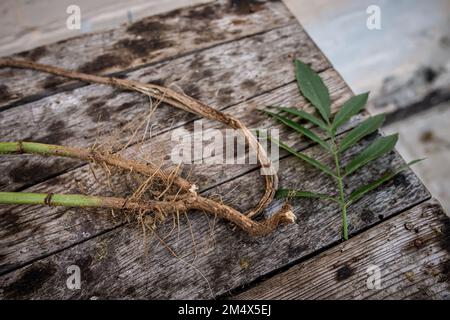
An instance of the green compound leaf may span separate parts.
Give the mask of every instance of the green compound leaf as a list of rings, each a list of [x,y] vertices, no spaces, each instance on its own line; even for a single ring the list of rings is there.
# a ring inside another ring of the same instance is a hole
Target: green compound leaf
[[[374,132],[381,126],[385,119],[385,114],[374,116],[367,119],[360,124],[355,128],[350,131],[342,140],[339,145],[339,152],[343,152],[355,144],[359,141],[364,137]]]
[[[365,106],[368,100],[369,92],[354,96],[347,100],[341,108],[335,115],[332,128],[335,130],[348,121],[351,117],[355,115],[362,110]]]
[[[355,202],[361,198],[362,196],[371,191],[375,189],[381,185],[394,177],[398,174],[407,169],[411,166],[419,162],[425,160],[423,159],[416,159],[397,169],[393,172],[387,173],[377,180],[371,183],[364,186],[360,187],[350,194],[347,201],[347,206],[351,203]]]
[[[297,82],[299,88],[301,92],[311,103],[319,112],[325,121],[328,122],[330,115],[330,99],[329,92],[327,88],[318,74],[312,70],[309,66],[299,60],[295,60],[295,70]]]
[[[304,119],[325,130],[329,130],[326,124],[319,118],[313,115],[302,110],[298,110],[293,108],[285,107],[278,107],[279,110]]]
[[[359,168],[363,166],[369,162],[391,151],[394,147],[398,139],[398,134],[395,134],[387,136],[378,138],[370,145],[354,158],[345,168],[345,175],[349,175]]]
[[[324,172],[329,175],[335,177],[335,175],[333,171],[323,164],[316,160],[307,156],[303,153],[297,152],[291,148],[280,141],[277,140],[269,136],[268,138],[279,146],[281,147],[293,155]]]
[[[310,139],[314,142],[315,142],[322,146],[325,150],[329,151],[330,149],[329,145],[322,139],[310,130],[300,125],[294,121],[290,119],[274,113],[267,111],[263,111],[265,112],[289,127],[304,135]]]

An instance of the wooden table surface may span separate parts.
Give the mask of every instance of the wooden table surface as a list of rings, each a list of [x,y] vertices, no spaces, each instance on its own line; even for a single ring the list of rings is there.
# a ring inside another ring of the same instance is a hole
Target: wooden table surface
[[[0,298],[53,298],[60,299],[121,298],[170,299],[179,298],[369,298],[449,298],[450,223],[438,202],[434,200],[414,173],[408,170],[349,207],[350,240],[342,243],[340,239],[341,223],[339,208],[333,203],[301,199],[292,201],[298,222],[280,228],[264,238],[253,238],[228,223],[194,213],[181,219],[178,231],[165,240],[177,253],[178,259],[154,238],[144,241],[142,230],[120,216],[112,217],[110,212],[35,206],[0,206]],[[285,104],[301,108],[309,107],[298,92],[294,77],[292,60],[296,57],[308,63],[321,75],[330,89],[334,110],[353,94],[350,89],[283,4],[277,1],[218,1],[154,16],[110,31],[78,37],[18,54],[23,58],[94,74],[115,74],[130,79],[173,86],[212,106],[238,117],[250,128],[279,128],[281,138],[298,150],[314,155],[326,163],[330,161],[319,149],[255,110],[270,104]],[[34,71],[0,68],[0,135],[2,141],[22,140],[87,147],[95,143],[99,131],[119,127],[148,110],[148,97],[102,85],[88,85]],[[87,163],[66,159],[18,155],[1,158],[0,191],[79,193],[81,183],[90,194],[108,194],[107,177],[100,173],[95,180]],[[221,195],[224,202],[244,212],[256,204],[264,188],[257,168],[251,165],[225,166],[196,164],[186,168],[204,195]],[[162,159],[170,152],[171,130],[182,126],[191,131],[196,117],[166,105],[157,108],[152,119],[152,136],[143,142],[142,149]],[[282,152],[279,171],[280,185],[322,191],[334,188],[328,178]],[[349,190],[405,163],[396,152],[391,152],[351,178],[347,184]],[[66,287],[67,269],[71,264],[81,267],[81,290],[71,290]],[[368,289],[367,282],[370,266],[380,267],[382,289]],[[345,156],[350,158],[380,134],[375,133],[350,150]],[[218,123],[203,119],[204,129],[224,128]],[[275,200],[264,214],[269,215],[281,206],[282,202]],[[365,112],[352,120],[346,131],[368,116]],[[118,138],[125,143],[130,136]]]

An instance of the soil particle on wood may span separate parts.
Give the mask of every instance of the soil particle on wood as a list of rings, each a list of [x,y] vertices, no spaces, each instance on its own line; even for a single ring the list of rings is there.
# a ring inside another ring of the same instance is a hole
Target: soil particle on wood
[[[2,84],[1,86],[0,84],[0,101],[6,101],[10,99],[11,97],[11,95],[7,86]]]
[[[345,264],[345,265],[339,268],[336,272],[336,277],[337,281],[342,281],[347,279],[353,275],[353,273],[354,275],[356,270],[348,265],[349,264]]]
[[[221,17],[220,12],[221,11],[215,10],[219,8],[215,8],[212,6],[204,6],[206,7],[194,8],[188,11],[188,12],[185,16],[191,19],[196,20],[211,20],[216,19]]]
[[[261,10],[262,6],[262,2],[261,2],[257,0],[230,0],[230,5],[233,11],[238,14],[243,15],[247,15],[258,11]]]
[[[13,235],[19,233],[22,229],[23,225],[19,223],[20,219],[20,217],[17,211],[11,210],[7,210],[1,214],[0,227],[2,231],[3,236],[8,236]]]
[[[46,46],[41,46],[39,47],[38,47],[29,51],[18,54],[20,57],[25,58],[30,60],[35,61],[39,60],[40,58],[48,53],[48,50]]]
[[[110,109],[106,104],[106,103],[101,101],[97,101],[93,103],[92,103],[90,108],[86,111],[86,113],[91,119],[94,123],[101,122],[106,122],[110,120],[110,114],[111,110]]]
[[[375,219],[374,214],[371,210],[367,209],[363,210],[363,211],[361,215],[361,220],[367,223],[370,223],[374,221]]]
[[[132,54],[139,57],[146,56],[153,51],[159,50],[170,46],[174,44],[173,42],[168,40],[164,40],[158,35],[151,37],[147,38],[131,39],[124,39],[117,42],[115,46],[116,49],[124,49],[128,51]]]
[[[108,69],[114,66],[126,67],[131,61],[122,55],[119,55],[107,53],[99,56],[92,61],[86,63],[79,67],[78,71],[85,73],[96,74]]]
[[[38,163],[30,165],[28,160],[23,160],[25,161],[20,161],[17,165],[9,170],[8,175],[14,183],[15,182],[25,183],[33,179],[37,179],[35,178],[41,174],[45,177],[53,166],[48,166],[42,163]]]
[[[67,79],[66,79],[62,77],[53,76],[49,76],[43,81],[42,86],[42,88],[45,89],[51,89],[56,87],[62,84],[67,82]]]
[[[44,283],[51,277],[55,274],[56,268],[53,264],[47,263],[41,264],[35,264],[28,268],[20,278],[3,289],[4,297],[8,299],[23,298],[27,296],[37,290],[41,288]]]
[[[128,27],[126,31],[136,36],[141,36],[155,34],[160,34],[164,32],[173,30],[173,27],[170,25],[162,23],[158,21],[153,21],[149,19],[145,19],[134,23]]]

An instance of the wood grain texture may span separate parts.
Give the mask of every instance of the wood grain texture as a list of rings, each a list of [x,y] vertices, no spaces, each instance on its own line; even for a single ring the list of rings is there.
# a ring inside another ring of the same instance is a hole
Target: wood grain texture
[[[290,23],[295,23],[295,19],[280,1],[258,1],[258,3],[248,3],[240,1],[222,0],[192,7],[188,7],[149,17],[129,25],[108,31],[90,34],[58,42],[54,44],[40,47],[17,55],[16,56],[47,64],[73,69],[88,73],[101,74],[116,72],[139,67],[145,64],[151,64],[213,46],[284,26]],[[28,70],[0,69],[0,108],[19,104],[24,101],[31,101],[49,95],[67,85],[68,80]]]
[[[136,224],[132,223],[108,232],[4,275],[0,279],[2,289],[1,298],[90,298],[94,296],[102,298],[208,298],[215,297],[295,261],[324,247],[337,243],[340,239],[341,223],[339,208],[333,203],[298,199],[292,202],[298,219],[296,224],[283,227],[263,238],[253,238],[225,223],[195,212],[189,214],[189,224],[182,215],[179,226],[170,234],[171,220],[158,231],[158,237],[166,236],[163,246],[153,235],[145,241],[141,230]],[[372,225],[381,219],[385,219],[429,198],[429,194],[412,172],[407,171],[382,187],[377,189],[349,208],[350,235]],[[286,187],[295,187],[323,192],[334,192],[334,185],[328,178],[290,156],[280,161],[280,185]],[[260,178],[259,171],[253,171],[206,191],[207,195],[221,194],[223,201],[243,211],[250,208],[257,200],[262,190],[255,188]],[[404,162],[394,151],[373,163],[346,182],[350,191],[362,183],[381,175],[384,171],[400,165]],[[68,290],[65,285],[67,265],[78,264],[82,270],[82,289],[78,291]],[[315,146],[305,151],[308,155],[316,157],[329,165],[333,160],[323,155],[319,147]],[[345,162],[378,135],[374,134],[362,143],[349,150],[345,156]],[[271,214],[282,205],[282,201],[275,200],[265,214]],[[167,244],[176,252],[178,259],[167,250]]]
[[[17,207],[0,207],[0,216],[1,220],[0,237],[6,245],[0,249],[0,270],[4,272],[24,263],[67,247],[90,238],[104,231],[123,223],[123,219],[109,219],[109,214],[76,209],[15,206]],[[309,141],[302,139],[295,133],[278,124],[256,109],[271,104],[280,104],[294,106],[300,109],[310,110],[311,106],[299,95],[297,85],[292,83],[239,104],[231,107],[227,110],[230,114],[240,119],[250,128],[279,128],[281,139],[298,150],[304,149],[310,145]],[[83,166],[24,190],[30,192],[75,193],[83,192],[101,195],[129,195],[131,185],[121,183],[122,176],[116,177],[114,194],[108,184],[108,178],[104,172],[97,169],[95,178],[87,164]],[[183,166],[184,177],[189,175],[189,180],[195,182],[204,191],[255,169],[256,165],[192,164]],[[153,163],[173,165],[170,155],[178,140],[172,141],[172,131],[167,131],[148,140],[138,148],[130,146],[123,155],[144,160],[150,156]],[[331,108],[335,110],[351,96],[350,89],[331,68],[321,74],[330,91],[333,103]],[[224,126],[215,121],[203,120],[202,124],[205,136],[217,129],[224,134]],[[185,130],[184,136],[193,136],[193,125],[180,127]],[[356,117],[349,125],[350,127],[360,122],[365,116]],[[47,158],[27,156],[26,159],[34,158],[45,163],[51,159]],[[64,158],[56,158],[55,163],[64,163]],[[262,177],[256,184],[263,186]],[[4,157],[4,161],[11,161],[10,157]],[[205,161],[210,160],[204,156]]]
[[[330,67],[326,59],[318,50],[298,24],[289,26],[251,37],[225,44],[196,53],[140,69],[127,74],[127,78],[147,83],[152,82],[160,83],[182,91],[218,109],[222,109],[294,81],[293,58],[297,57],[311,64],[316,71],[324,70]],[[18,140],[87,147],[93,144],[101,133],[108,133],[147,113],[151,105],[147,97],[141,94],[121,91],[111,87],[102,85],[89,85],[72,91],[56,94],[37,101],[0,112],[0,135],[3,141],[11,141]],[[6,173],[0,177],[0,189],[10,191],[42,181],[76,165],[74,161],[64,160],[11,157],[0,164],[1,171]],[[160,105],[153,114],[151,130],[153,136],[177,127],[195,119],[193,115],[166,105]],[[118,140],[125,143],[132,135],[122,135]],[[274,48],[283,48],[282,52],[275,52]]]
[[[437,201],[433,199],[421,204],[355,237],[349,241],[324,252],[277,275],[234,297],[238,299],[428,299],[450,299],[449,275],[450,251],[450,221]],[[367,284],[368,278],[373,274],[366,271],[372,265],[379,266],[381,273],[381,289],[368,289]]]
[[[39,46],[51,44],[61,40],[83,35],[93,32],[97,32],[119,27],[122,23],[132,23],[145,17],[160,14],[184,7],[214,1],[212,0],[129,0],[125,2],[120,0],[78,0],[77,4],[82,10],[82,23],[79,29],[68,29],[66,25],[68,16],[66,12],[68,6],[74,3],[70,0],[51,0],[43,2],[25,2],[7,0],[0,2],[0,12],[4,12],[0,24],[0,56],[4,56],[33,49]]]
[[[200,212],[193,212],[169,219],[153,234],[144,234],[137,222],[128,222],[122,214],[102,211],[57,208],[5,206],[0,211],[2,245],[0,251],[0,298],[38,299],[85,298],[207,298],[218,297],[340,241],[341,225],[340,211],[335,203],[297,199],[292,201],[298,223],[282,227],[265,238],[253,238],[232,225]],[[254,109],[280,103],[310,108],[299,95],[294,80],[292,61],[295,56],[312,65],[330,87],[335,109],[352,93],[301,27],[291,21],[292,17],[280,2],[221,1],[217,3],[181,10],[103,34],[104,41],[93,35],[56,44],[50,53],[39,51],[24,54],[27,58],[85,71],[105,73],[127,70],[121,76],[144,82],[157,82],[180,90],[241,119],[250,128],[272,128],[275,123]],[[0,75],[11,76],[7,84],[0,83],[0,91],[6,98],[5,107],[0,114],[2,140],[30,140],[88,147],[95,142],[98,134],[121,126],[147,112],[150,105],[145,97],[100,85],[74,86],[74,90],[54,94],[56,90],[72,89],[59,79],[27,71],[19,72],[5,69]],[[129,178],[120,175],[109,178],[98,168],[94,178],[90,166],[60,159],[29,157],[9,157],[0,167],[6,174],[0,177],[0,189],[24,189],[28,191],[77,192],[108,195],[129,193],[131,189]],[[387,219],[430,198],[429,193],[409,169],[349,207],[350,234],[355,235],[377,223],[381,219]],[[260,172],[255,165],[196,165],[183,167],[183,173],[199,183],[203,195],[219,199],[241,211],[246,211],[256,204],[262,192]],[[168,154],[172,147],[171,130],[184,126],[188,135],[192,132],[194,116],[160,105],[153,115],[152,138],[144,141],[140,149],[129,148],[123,153],[146,160],[149,155],[170,166]],[[280,186],[336,193],[334,183],[326,176],[303,164],[297,159],[282,153],[279,163]],[[348,192],[405,163],[396,152],[392,152],[367,166],[345,182]],[[330,165],[334,162],[317,146],[313,146],[282,127],[281,137],[289,144]],[[74,264],[81,268],[81,290],[70,291],[66,285],[67,267]],[[345,152],[344,163],[352,158],[377,137],[376,132]],[[10,100],[10,82],[21,88],[25,82],[36,91],[16,92]],[[282,206],[283,201],[275,200],[264,214],[270,215]],[[204,120],[206,130],[223,129],[219,124]],[[61,46],[77,42],[80,48],[70,53]],[[349,128],[367,116],[363,114],[354,118]],[[125,142],[130,136],[124,136],[118,141]],[[77,65],[64,65],[78,60]],[[110,62],[102,66],[98,60]],[[86,50],[86,59],[80,57]]]

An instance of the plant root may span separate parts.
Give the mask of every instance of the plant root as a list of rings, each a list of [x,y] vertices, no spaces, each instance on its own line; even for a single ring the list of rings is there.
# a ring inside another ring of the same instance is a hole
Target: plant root
[[[74,194],[29,193],[21,192],[0,192],[0,203],[9,204],[43,205],[52,206],[87,207],[105,208],[139,212],[143,215],[149,212],[156,213],[151,217],[153,226],[159,221],[164,221],[168,215],[176,215],[181,212],[185,213],[191,210],[201,210],[229,221],[233,223],[252,236],[264,236],[271,232],[281,224],[293,223],[295,220],[295,216],[291,210],[290,205],[286,203],[280,210],[269,218],[261,222],[255,221],[226,205],[220,204],[212,200],[196,194],[190,195],[179,200],[165,201],[133,201],[128,199],[113,197],[105,197]]]
[[[249,217],[253,217],[257,215],[269,205],[273,199],[278,185],[278,178],[274,168],[264,149],[253,134],[247,128],[242,122],[230,115],[215,109],[191,97],[168,88],[153,84],[146,84],[134,81],[110,77],[91,75],[47,65],[36,63],[32,61],[4,58],[0,58],[0,67],[9,67],[29,69],[40,71],[68,78],[85,82],[109,85],[126,90],[136,91],[157,99],[173,106],[204,118],[218,121],[233,129],[238,130],[245,138],[247,142],[254,151],[261,166],[265,173],[264,177],[265,181],[265,191],[255,208],[245,214]]]
[[[179,220],[180,213],[186,213],[190,210],[198,210],[229,221],[233,223],[252,236],[263,236],[271,232],[281,224],[294,223],[296,218],[290,205],[286,204],[277,212],[265,220],[257,221],[252,219],[268,206],[274,198],[278,183],[278,178],[275,170],[263,147],[242,122],[232,116],[217,110],[197,100],[168,88],[153,84],[145,84],[134,81],[86,74],[24,60],[0,58],[0,67],[10,67],[30,69],[45,72],[75,80],[108,85],[122,89],[139,92],[163,102],[201,117],[220,122],[233,129],[238,130],[255,153],[263,171],[265,182],[265,192],[255,207],[244,214],[218,201],[200,196],[197,192],[198,186],[179,176],[177,171],[167,172],[152,164],[124,158],[111,150],[101,152],[96,148],[79,148],[28,142],[0,142],[0,154],[20,154],[27,153],[48,156],[63,156],[97,164],[107,172],[108,178],[111,174],[109,166],[146,177],[132,195],[128,198],[81,195],[66,195],[11,193],[0,192],[0,203],[10,203],[21,204],[24,196],[27,204],[53,205],[106,208],[136,213],[143,227],[149,227],[154,230],[157,223],[165,220],[169,214],[175,219]],[[155,186],[154,178],[162,182],[160,191],[149,190],[150,185]],[[149,191],[152,196],[152,200],[142,200],[143,193]],[[148,117],[145,127],[144,139],[148,129]],[[131,143],[131,139],[126,146]]]
[[[92,149],[87,149],[38,143],[17,141],[19,142],[0,142],[0,154],[23,154],[27,153],[32,154],[37,154],[47,156],[59,156],[72,158],[82,160],[88,162],[92,162],[104,165],[110,165],[127,171],[140,173],[147,176],[156,176],[166,181],[171,174],[172,173],[164,172],[159,168],[149,163],[143,163],[121,157],[121,156],[114,154],[103,154]],[[197,189],[197,186],[178,176],[173,178],[173,183],[183,190],[191,193],[195,193]]]
[[[37,204],[53,206],[84,207],[93,207],[115,209],[127,211],[138,212],[140,217],[149,212],[155,213],[149,220],[152,229],[159,222],[163,222],[168,215],[178,216],[191,210],[199,210],[229,221],[233,223],[252,236],[264,236],[271,232],[281,224],[294,223],[296,218],[290,205],[286,204],[277,212],[265,220],[259,222],[220,202],[200,196],[195,192],[191,192],[194,185],[180,177],[164,171],[157,167],[126,159],[117,154],[113,155],[109,154],[105,155],[98,152],[94,152],[90,149],[76,148],[28,142],[0,142],[0,154],[21,154],[28,153],[49,156],[59,156],[75,158],[99,164],[107,164],[127,171],[131,171],[149,177],[135,192],[130,198],[90,196],[86,195],[42,194],[15,192],[0,192],[0,203],[9,204]],[[164,192],[158,195],[158,199],[163,196],[163,200],[140,201],[139,199],[146,189],[151,177],[158,177],[165,182]],[[185,193],[169,194],[163,194],[170,189],[169,180]]]

